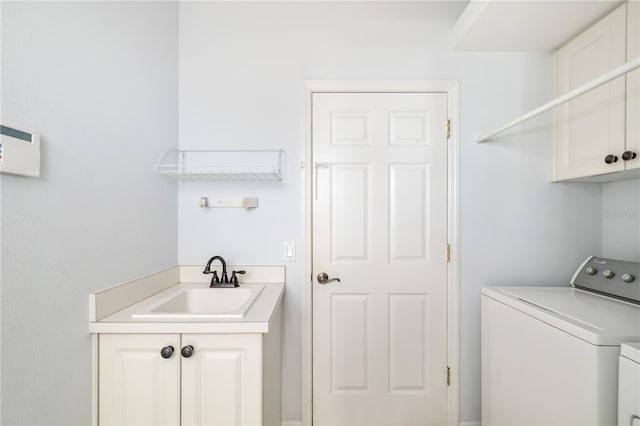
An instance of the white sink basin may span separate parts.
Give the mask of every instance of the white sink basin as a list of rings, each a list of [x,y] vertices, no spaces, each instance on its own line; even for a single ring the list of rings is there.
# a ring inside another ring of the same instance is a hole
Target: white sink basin
[[[243,318],[265,286],[259,286],[228,288],[188,288],[181,291],[152,305],[145,310],[132,314],[132,318],[173,318],[177,319],[200,318]]]

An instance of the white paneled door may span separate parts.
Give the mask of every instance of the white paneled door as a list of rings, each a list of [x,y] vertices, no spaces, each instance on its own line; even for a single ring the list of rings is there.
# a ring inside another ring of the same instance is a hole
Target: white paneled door
[[[314,171],[313,192],[313,425],[442,425],[447,423],[447,259],[447,93],[314,93],[313,97],[312,130]],[[320,272],[338,280],[321,284],[318,279]]]

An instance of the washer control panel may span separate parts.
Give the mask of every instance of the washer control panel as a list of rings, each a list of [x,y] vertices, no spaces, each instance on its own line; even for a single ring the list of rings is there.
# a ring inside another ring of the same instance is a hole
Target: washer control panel
[[[600,258],[592,256],[585,260],[576,272],[570,282],[572,286],[591,291],[597,292],[640,304],[640,262],[634,262]]]

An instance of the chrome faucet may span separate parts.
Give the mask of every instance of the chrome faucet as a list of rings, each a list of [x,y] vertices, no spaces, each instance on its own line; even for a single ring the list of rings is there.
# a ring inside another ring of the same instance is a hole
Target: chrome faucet
[[[226,264],[225,260],[220,256],[215,256],[210,258],[205,267],[203,274],[213,274],[210,285],[210,288],[231,288],[239,286],[238,281],[236,274],[243,274],[246,272],[244,270],[236,271],[232,271],[231,279],[229,279],[227,275]],[[216,271],[211,271],[211,263],[216,260],[220,260],[223,269],[220,277],[219,278]]]

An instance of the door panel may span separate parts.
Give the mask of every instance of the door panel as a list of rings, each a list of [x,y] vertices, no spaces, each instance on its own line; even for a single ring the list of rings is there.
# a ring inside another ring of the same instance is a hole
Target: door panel
[[[428,295],[424,294],[409,295],[405,294],[389,294],[389,348],[390,352],[389,367],[390,392],[427,391],[426,351],[428,339],[427,308]]]
[[[313,95],[313,160],[316,165],[313,202],[313,419],[315,425],[442,424],[447,422],[446,349],[447,265],[445,255],[447,240],[447,94],[427,93],[324,93]],[[315,278],[321,271],[341,280],[320,285]]]
[[[370,212],[369,199],[369,165],[353,164],[341,164],[331,167],[331,201],[330,205],[331,215],[330,227],[331,231],[331,252],[333,261],[368,261],[370,226],[369,216]]]
[[[336,146],[345,146],[370,145],[369,137],[370,117],[367,112],[349,111],[351,112],[331,112],[331,145]]]
[[[368,306],[369,302],[369,295],[341,294],[336,294],[331,297],[331,380],[331,388],[332,392],[349,391],[365,391],[369,389],[370,375],[369,367],[371,363],[369,356],[370,314]]]
[[[135,334],[131,335],[121,334],[99,334],[99,357],[100,361],[99,378],[99,425],[178,425],[180,420],[180,362],[179,349],[180,339],[178,334]],[[174,346],[175,353],[168,359],[161,358],[160,350],[166,346]]]
[[[427,125],[429,121],[428,113],[418,112],[389,112],[390,122],[389,128],[390,130],[390,136],[389,143],[392,145],[428,145],[427,131],[428,133]]]
[[[261,393],[262,389],[261,372],[261,335],[252,334],[238,335],[210,334],[183,334],[182,345],[191,345],[195,350],[190,358],[182,358],[182,425],[258,425],[262,422]]]
[[[429,166],[423,165],[391,164],[390,169],[390,240],[390,261],[405,261],[409,260],[426,261],[429,235],[427,235],[428,223],[427,213],[428,209],[426,195],[429,191],[428,186]]]

